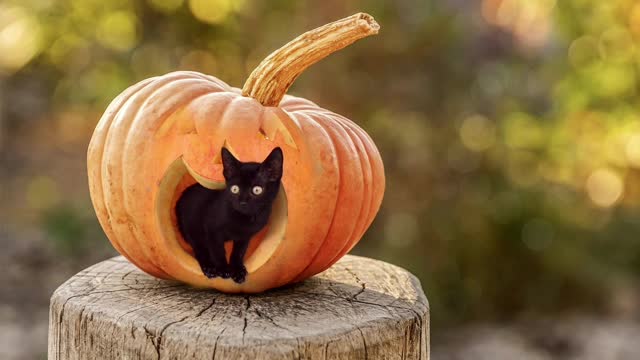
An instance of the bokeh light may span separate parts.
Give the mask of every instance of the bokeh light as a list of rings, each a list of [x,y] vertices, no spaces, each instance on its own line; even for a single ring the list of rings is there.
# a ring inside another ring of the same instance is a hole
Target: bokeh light
[[[490,120],[483,116],[479,115],[473,115],[464,119],[459,131],[462,143],[470,150],[480,152],[488,149],[495,144],[496,131],[495,126]]]
[[[483,0],[482,5],[482,14],[485,20],[489,23],[511,32],[523,47],[532,48],[542,47],[547,41],[551,30],[551,20],[552,11],[556,4],[556,0],[540,0],[536,1],[520,0]]]
[[[637,133],[630,136],[627,142],[625,149],[626,158],[629,164],[637,168],[640,168],[640,133]]]
[[[189,7],[195,18],[203,22],[211,24],[217,24],[223,22],[231,14],[234,9],[234,0],[189,0]]]
[[[107,14],[99,20],[97,27],[97,38],[100,43],[109,48],[121,51],[129,50],[136,45],[139,36],[138,31],[137,19],[133,13],[126,11],[117,11]]]
[[[41,49],[41,34],[40,25],[35,17],[23,8],[4,4],[0,4],[0,71],[13,72],[21,68],[29,62]]]
[[[640,37],[640,3],[637,3],[633,5],[629,14],[629,27],[633,34],[639,37]]]
[[[613,171],[608,169],[597,169],[588,178],[586,184],[586,188],[589,196],[593,203],[602,207],[611,207],[620,199],[623,193],[623,182],[619,175]]]
[[[505,126],[504,131],[505,143],[510,147],[514,149],[523,148],[537,148],[543,145],[545,138],[545,133],[539,122],[529,114],[521,112],[515,112],[508,116],[504,125]]]
[[[635,52],[635,44],[630,33],[625,27],[620,26],[608,29],[600,36],[599,47],[601,58],[611,61],[619,62],[631,60]]]
[[[82,37],[72,33],[68,33],[55,40],[47,50],[48,59],[54,64],[65,71],[74,71],[87,65],[91,62],[91,57],[92,55],[87,48],[89,42]],[[68,63],[71,58],[73,58],[75,62],[75,68],[71,69]],[[82,54],[78,54],[79,51]]]
[[[598,39],[592,36],[587,35],[576,39],[570,45],[568,54],[570,63],[577,68],[580,69],[592,64],[599,59]]]

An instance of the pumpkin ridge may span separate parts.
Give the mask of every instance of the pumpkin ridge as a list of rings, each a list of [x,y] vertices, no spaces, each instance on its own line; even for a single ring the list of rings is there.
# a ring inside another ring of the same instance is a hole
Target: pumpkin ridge
[[[363,170],[363,185],[368,181],[368,186],[363,194],[367,195],[365,204],[361,208],[359,216],[367,215],[360,221],[361,225],[360,229],[356,232],[356,236],[350,238],[345,244],[342,250],[336,254],[335,258],[326,265],[325,269],[329,267],[343,256],[350,251],[353,246],[360,240],[368,228],[372,221],[372,217],[377,213],[377,208],[371,209],[374,200],[373,195],[374,186],[373,171],[370,161],[369,148],[364,144],[368,138],[371,141],[369,137],[362,139],[360,134],[364,131],[359,132],[355,130],[362,130],[356,123],[344,117],[329,110],[316,106],[311,106],[304,103],[312,101],[302,99],[302,108],[296,108],[293,110],[286,109],[285,112],[291,112],[291,114],[295,114],[320,113],[324,116],[328,116],[333,117],[332,121],[343,124],[344,128],[357,139],[362,149],[362,153],[366,157],[366,161],[360,161],[365,164],[367,171]],[[288,95],[289,99],[284,100],[289,102],[291,98],[298,100],[298,98]],[[291,106],[288,103],[283,106]],[[290,118],[295,119],[295,115]]]
[[[239,101],[241,98],[241,96],[233,96],[229,102],[225,103],[222,113],[219,116],[218,126],[219,130],[225,131],[225,134],[223,144],[227,143],[226,129],[229,121],[228,116],[229,113],[233,103]]]
[[[333,161],[336,172],[334,176],[336,180],[337,189],[331,203],[331,220],[323,230],[322,235],[318,235],[318,246],[312,251],[313,255],[309,257],[313,259],[322,249],[333,226],[335,219],[339,196],[341,172],[339,164],[339,159],[334,141],[325,128],[317,121],[308,114],[298,113],[296,115],[291,117],[304,133],[303,126],[309,126],[315,128],[327,141],[331,148],[331,153],[335,155]],[[301,274],[304,272],[311,262],[309,261],[308,263],[295,273],[288,274],[284,282],[285,283],[297,278]],[[316,174],[316,176],[325,176],[321,174]],[[319,157],[319,153],[314,155]]]
[[[237,97],[236,94],[231,93],[226,91],[217,91],[215,92],[210,92],[201,96],[195,98],[190,102],[183,107],[182,111],[192,111],[191,109],[196,106],[194,103],[200,101],[204,101],[206,97],[208,102],[212,100],[207,97],[219,97],[223,98],[217,102],[216,106],[217,106],[223,109],[223,114],[228,111],[229,104]],[[208,124],[197,121],[198,119],[191,112],[187,115],[190,117],[197,134],[206,134],[207,132],[204,128]]]
[[[350,184],[357,181],[364,184],[359,156],[352,162],[340,158],[340,151],[349,154],[353,153],[357,148],[344,128],[339,124],[326,119],[325,114],[319,111],[315,111],[316,116],[315,120],[328,134],[335,146],[335,155],[340,168],[339,189],[337,195],[337,204],[342,204],[343,210],[350,206],[349,213],[355,207],[362,207],[363,191],[363,186],[356,186],[356,191],[350,191]],[[321,271],[324,267],[323,263],[331,261],[348,243],[352,235],[356,229],[357,221],[350,221],[349,219],[337,218],[341,212],[341,209],[336,208],[333,213],[333,218],[330,227],[320,251],[315,254],[303,272],[297,275],[296,279],[300,279],[312,275]],[[355,200],[347,201],[345,197],[357,193]],[[344,172],[349,172],[353,170],[354,176],[342,176]],[[338,221],[342,224],[341,229],[336,226]],[[341,150],[338,150],[339,145],[335,145],[336,142],[340,144]],[[356,174],[361,177],[358,181]]]
[[[354,167],[355,162],[348,161],[344,158],[341,159],[340,151],[337,146],[336,154],[340,168],[341,174],[346,171],[353,171],[352,176],[345,177],[341,176],[338,195],[338,204],[342,204],[343,209],[348,206],[352,207],[361,201],[362,196],[362,191],[360,186],[356,187],[360,191],[350,191],[349,187],[357,178],[357,176],[363,174],[358,170],[354,170],[356,166],[360,167],[359,161]],[[322,111],[316,111],[317,121],[322,127],[326,129],[333,141],[343,145],[344,154],[354,154],[355,146],[342,127],[327,120]],[[336,228],[337,225],[335,220],[331,223],[330,232],[324,242],[338,245],[338,248],[330,251],[337,254],[344,246],[348,241],[355,228],[355,222],[343,216],[337,220],[349,225],[343,225],[343,229],[336,234],[332,234],[332,230]],[[325,257],[329,249],[323,247],[323,251],[317,254],[312,260],[306,270],[307,275],[319,272],[319,265],[322,257]],[[353,199],[349,201],[342,197],[349,195],[349,193],[353,194],[358,193],[356,197],[359,201]],[[339,216],[340,210],[339,207],[334,213],[334,219]],[[352,209],[345,212],[350,214]],[[363,182],[360,177],[359,182]],[[338,244],[342,243],[342,247]]]
[[[112,190],[117,191],[116,198],[120,193],[118,191],[119,187],[114,185],[109,179],[112,178],[112,171],[109,170],[109,158],[105,161],[103,156],[101,163],[101,167],[103,192],[108,217],[114,233],[114,241],[118,242],[119,234],[123,232],[123,228],[119,222],[118,217],[114,216],[113,211]],[[113,119],[108,127],[103,148],[103,154],[112,152],[114,132],[114,126],[117,131],[121,125],[118,123],[123,121],[123,111],[127,111],[135,100],[141,96],[140,93],[152,87],[160,78],[153,78],[155,79],[134,92],[122,105],[114,115]],[[167,276],[164,272],[152,265],[151,266],[151,272]],[[137,248],[131,249],[134,253],[138,253]],[[136,263],[140,264],[140,259],[136,259]],[[124,233],[130,232],[128,228]],[[113,162],[117,165],[117,161]],[[113,225],[114,221],[117,224]],[[105,194],[110,197],[107,198]]]
[[[196,101],[202,97],[212,94],[225,91],[216,91],[214,92],[210,91],[195,96],[187,101],[184,106],[178,106],[172,111],[166,115],[165,120],[157,129],[154,134],[154,138],[160,138],[166,135],[170,128],[176,125],[177,117],[174,116],[180,111],[183,111],[186,107],[191,105],[192,102]],[[197,130],[194,123],[195,134],[197,134]]]
[[[307,106],[316,107],[320,108],[320,106],[310,100],[292,95],[286,94],[283,99],[279,105],[279,107],[283,108],[287,108],[291,107],[293,111],[297,106]]]
[[[362,204],[358,216],[358,220],[354,232],[343,248],[332,261],[337,257],[338,259],[347,252],[345,250],[350,248],[350,244],[356,244],[362,237],[366,228],[366,223],[369,218],[370,205],[372,200],[372,192],[370,159],[365,147],[358,135],[347,125],[340,121],[340,118],[332,116],[333,121],[335,121],[343,127],[353,142],[358,144],[356,146],[358,150],[363,180],[363,188],[362,186],[363,196]]]
[[[155,79],[155,77],[140,82],[129,87],[117,98],[112,101],[116,108],[111,108],[111,104],[107,109],[104,116],[99,121],[95,129],[90,142],[88,152],[88,160],[93,158],[93,154],[98,157],[95,166],[93,161],[88,161],[88,167],[99,174],[95,177],[99,183],[95,184],[94,176],[89,176],[90,189],[96,189],[90,192],[91,198],[95,206],[107,216],[106,221],[99,217],[97,218],[105,230],[109,239],[115,248],[124,256],[131,261],[132,257],[128,253],[119,243],[116,239],[115,233],[111,224],[111,217],[108,209],[105,204],[104,191],[104,182],[102,178],[102,166],[104,155],[104,146],[111,128],[111,125],[120,110],[125,104],[132,97],[141,89],[152,83]]]
[[[195,97],[208,93],[213,87],[209,87],[206,80],[197,78],[183,78],[176,80],[172,80],[160,86],[148,95],[137,110],[126,132],[121,161],[122,167],[132,163],[139,166],[147,166],[145,158],[147,153],[153,148],[148,139],[134,140],[141,129],[147,129],[156,133],[163,123],[185,103],[189,102]],[[128,217],[136,218],[138,202],[130,198],[138,196],[137,192],[142,190],[136,180],[131,184],[131,176],[127,176],[123,173],[122,180],[122,187],[129,190],[122,193],[122,199],[124,210]],[[133,226],[130,231],[136,241],[147,238],[144,228],[144,219],[139,227],[136,221],[130,221]],[[147,114],[156,103],[168,103],[172,104],[161,113],[155,114]],[[192,92],[177,93],[168,91],[170,86],[185,88],[192,87],[198,90],[195,96]],[[158,257],[154,246],[147,247],[143,246],[143,250],[149,259],[154,259]]]
[[[151,116],[144,116],[149,108],[153,108],[156,104],[149,104],[152,100],[155,102],[171,100],[172,99],[180,99],[180,101],[176,101],[171,108],[166,109],[162,114],[152,114],[153,121],[134,121],[135,126],[145,126],[156,135],[160,131],[161,127],[166,126],[168,120],[178,111],[185,108],[198,99],[204,96],[223,92],[225,91],[212,87],[208,87],[207,80],[195,79],[182,79],[175,80],[149,95],[142,105],[141,112],[142,113],[135,115],[144,119],[151,118]],[[167,91],[166,87],[172,85],[177,87],[178,82],[181,85],[180,88],[189,92],[189,96],[184,96],[184,98],[179,98],[173,93],[163,94]],[[188,84],[192,87],[187,88]],[[127,144],[129,143],[129,139],[127,139]],[[202,84],[203,88],[199,88]]]
[[[344,127],[350,129],[362,144],[364,149],[364,153],[369,161],[367,164],[370,170],[369,174],[371,183],[370,188],[369,204],[370,208],[367,208],[367,215],[364,222],[365,224],[364,228],[358,236],[347,243],[344,249],[338,254],[336,256],[327,267],[327,268],[338,260],[352,249],[362,237],[373,221],[375,215],[379,208],[379,203],[377,207],[373,205],[375,200],[373,197],[376,188],[375,183],[375,177],[373,173],[373,168],[371,168],[371,158],[375,161],[380,161],[379,154],[373,145],[373,142],[366,132],[350,119],[326,109],[318,107],[319,108],[311,108],[298,111],[297,113],[316,112],[321,112],[325,116],[333,117],[333,121],[343,124]],[[370,156],[369,151],[373,149],[378,156]]]
[[[365,192],[368,196],[366,201],[363,206],[362,211],[364,211],[360,213],[360,218],[363,219],[361,227],[359,231],[359,238],[363,236],[366,230],[367,226],[366,224],[370,217],[370,210],[372,199],[372,170],[370,164],[371,159],[364,144],[362,140],[352,129],[348,127],[350,133],[353,137],[358,143],[360,147],[361,153],[362,158],[364,159],[363,164],[366,164],[363,168],[363,176],[369,180],[365,182]]]
[[[174,97],[175,93],[167,94],[161,94],[166,91],[166,87],[170,85],[175,85],[180,82],[190,82],[181,85],[200,85],[207,81],[199,79],[181,79],[172,81],[159,88],[148,96],[141,106],[134,120],[133,120],[125,141],[125,146],[124,153],[130,153],[132,133],[133,129],[137,129],[144,126],[155,135],[160,132],[160,128],[166,124],[168,119],[179,110],[187,106],[192,102],[203,96],[224,91],[211,88],[203,88],[194,95],[192,93],[196,90],[190,89],[189,95],[177,102],[170,108],[166,109],[162,114],[153,114],[149,117],[145,112],[149,108],[155,106],[155,104],[150,104],[150,101],[160,101],[155,98],[164,95],[167,97],[160,99],[166,101]],[[138,118],[147,119],[152,118],[152,121],[146,121],[138,120]],[[145,139],[146,142],[151,139]]]
[[[362,238],[368,227],[367,223],[371,217],[371,204],[373,200],[373,181],[372,170],[370,164],[371,159],[362,140],[349,124],[346,124],[341,121],[340,117],[333,117],[335,122],[336,121],[341,124],[352,137],[352,139],[356,139],[359,144],[359,156],[361,160],[363,175],[363,191],[366,196],[366,200],[363,198],[363,203],[358,216],[359,224],[356,234],[348,241],[340,252],[327,264],[327,268],[341,258],[344,254],[348,253],[355,244]]]
[[[360,138],[365,146],[368,154],[373,155],[369,157],[372,161],[371,164],[376,166],[372,166],[372,192],[371,190],[372,198],[371,207],[369,211],[368,219],[365,231],[370,227],[375,218],[375,214],[378,212],[382,202],[383,195],[382,191],[377,197],[374,195],[378,194],[378,190],[383,190],[385,185],[384,172],[384,168],[381,157],[372,140],[365,131],[352,121],[340,115],[337,116],[346,124],[352,128],[354,132],[358,133]],[[354,247],[357,242],[353,242],[349,247],[343,254],[343,255],[350,251]],[[336,258],[334,262],[335,263],[340,258]],[[378,177],[381,173],[383,176]]]
[[[145,88],[138,91],[136,95],[138,95],[144,99],[127,119],[132,119],[127,123],[128,127],[124,130],[124,141],[119,161],[120,177],[120,186],[115,187],[119,192],[119,197],[122,201],[121,206],[127,219],[128,227],[125,232],[134,239],[134,243],[138,245],[142,243],[141,239],[145,239],[144,231],[139,228],[133,218],[128,199],[130,191],[123,191],[128,183],[127,178],[122,170],[130,152],[132,130],[139,126],[146,125],[145,121],[140,120],[140,114],[144,112],[150,101],[157,94],[162,92],[167,87],[177,81],[184,80],[190,80],[187,74],[179,73],[173,73],[169,76],[166,75],[155,80],[152,84],[158,86],[151,89],[148,94],[144,93]],[[163,274],[163,277],[172,277],[153,261],[156,257],[152,256],[154,251],[153,247],[139,246],[144,261]]]
[[[354,131],[359,132],[361,137],[368,141],[363,141],[365,144],[375,156],[373,156],[373,162],[378,169],[377,174],[380,176],[373,176],[374,193],[378,193],[375,189],[379,189],[380,191],[379,197],[377,201],[377,205],[373,206],[370,211],[369,221],[367,227],[369,227],[373,221],[377,212],[378,212],[381,205],[384,194],[385,181],[384,172],[384,165],[381,156],[372,139],[369,135],[360,128],[355,125],[356,124],[351,123]]]
[[[303,104],[302,104],[289,111],[296,112],[306,112],[311,111],[326,110],[322,108],[321,107]]]
[[[178,70],[180,71],[175,71],[168,74],[182,73],[187,74],[200,79],[210,82],[214,83],[219,86],[224,90],[221,91],[231,92],[231,86],[222,80],[210,75],[204,74],[200,72],[196,71],[182,70]]]
[[[121,132],[115,141],[113,138],[115,136],[113,131],[108,132],[106,141],[104,151],[110,153],[116,152],[119,156],[115,160],[112,155],[107,162],[102,164],[103,168],[107,168],[107,173],[106,180],[110,183],[114,176],[112,172],[108,170],[111,164],[115,170],[117,179],[116,184],[110,184],[110,190],[113,190],[115,198],[124,199],[124,175],[122,170],[124,163],[124,149],[125,141],[134,123],[138,118],[139,113],[150,96],[160,90],[165,86],[175,80],[175,76],[164,76],[156,79],[146,86],[139,90],[131,97],[127,101],[117,113],[109,129],[111,130],[114,125]],[[126,208],[126,203],[119,201],[109,201],[110,205],[106,208],[111,212],[110,217],[118,223],[122,221],[113,216],[113,210],[124,213],[125,219],[121,225],[113,228],[116,232],[133,239],[130,243],[133,248],[133,252],[141,255],[136,262],[147,266],[139,266],[144,269],[150,269],[155,273],[163,274],[164,277],[169,276],[164,271],[157,266],[153,260],[149,258],[145,246],[141,245],[138,236],[132,232],[130,228],[122,225],[127,222],[130,216]],[[141,103],[136,103],[138,99],[144,99]]]

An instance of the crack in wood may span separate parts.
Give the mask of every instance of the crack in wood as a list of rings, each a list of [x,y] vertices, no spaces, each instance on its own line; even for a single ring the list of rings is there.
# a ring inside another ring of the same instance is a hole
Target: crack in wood
[[[301,359],[301,350],[300,352],[301,347],[300,342],[300,338],[296,338],[296,344],[297,346],[295,351],[296,359],[299,360]]]
[[[182,284],[155,279],[139,271],[127,262],[107,261],[90,268],[63,284],[52,296],[50,358],[60,360],[134,358],[146,360],[187,358],[200,359],[241,358],[288,359],[376,358],[412,359],[428,357],[428,303],[418,283],[403,270],[392,266],[383,266],[377,261],[347,256],[346,260],[321,275],[297,285],[256,295],[230,295],[191,288]],[[96,336],[98,328],[102,336]]]
[[[415,310],[413,310],[408,306],[404,306],[385,304],[380,304],[361,300],[346,298],[341,296],[337,296],[332,294],[321,293],[311,292],[300,292],[302,293],[310,295],[336,298],[348,301],[354,303],[379,307],[385,308],[389,311],[389,308],[405,310],[411,310],[415,312]]]
[[[364,359],[367,360],[368,360],[368,349],[366,340],[362,330],[359,325],[354,325],[359,332],[361,336],[363,344],[364,354],[365,355]]]
[[[418,331],[418,338],[419,348],[423,348],[422,347],[423,336],[422,336],[426,329],[423,328],[423,321],[422,316],[424,315],[420,315],[416,310],[412,309],[410,309],[414,314],[414,315],[411,321],[415,324]],[[420,352],[418,359],[418,360],[422,359],[422,355]]]
[[[124,281],[125,281],[126,278],[132,273],[136,271],[136,269],[133,269],[129,271],[122,275],[121,280]]]
[[[158,305],[160,300],[162,300],[170,298],[174,296],[176,294],[169,294],[169,295],[156,299],[148,304],[144,304],[140,306],[126,312],[120,315],[116,318],[116,321],[119,321],[127,315],[138,311],[144,309],[154,306]]]
[[[244,296],[244,297],[246,301],[246,307],[244,313],[244,320],[243,318],[244,323],[242,331],[242,342],[244,345],[245,339],[246,331],[248,324],[248,320],[247,318],[251,304],[250,296]]]
[[[359,285],[361,285],[361,289],[356,294],[352,296],[351,300],[354,300],[366,290],[366,284],[359,278],[357,274],[355,274],[352,270],[347,267],[345,267],[344,270],[354,277],[354,278]]]
[[[333,340],[330,340],[325,343],[323,353],[324,354],[323,358],[324,360],[328,360],[328,350],[329,346],[333,343]]]
[[[200,311],[198,313],[195,317],[195,318],[199,318],[201,316],[207,311],[212,308],[215,305],[217,298],[218,297],[214,297],[211,302],[208,306],[204,308]]]
[[[73,295],[65,299],[64,303],[62,304],[58,319],[57,337],[56,338],[58,349],[56,356],[57,360],[61,358],[61,353],[63,346],[61,345],[62,341],[61,342],[62,337],[63,323],[64,318],[65,308],[69,301],[75,298],[86,296],[85,294],[79,294],[77,295]],[[52,298],[55,298],[59,291],[59,289],[54,292]],[[92,289],[92,290],[96,288],[99,284]]]
[[[156,337],[156,341],[154,342],[152,341],[156,350],[157,356],[157,360],[161,360],[161,350],[163,338],[165,332],[169,327],[178,323],[180,323],[186,320],[190,316],[185,316],[179,320],[167,323],[160,331],[158,335]],[[146,332],[147,331],[149,330],[145,328]]]
[[[263,318],[268,320],[272,325],[283,330],[290,332],[290,330],[277,323],[276,322],[272,317],[262,312],[256,307],[255,306],[254,310],[256,314],[257,314],[259,318]]]
[[[212,355],[212,360],[215,360],[217,352],[218,344],[220,338],[225,332],[227,328],[228,327],[224,327],[220,333],[217,336],[214,343],[214,347]]]

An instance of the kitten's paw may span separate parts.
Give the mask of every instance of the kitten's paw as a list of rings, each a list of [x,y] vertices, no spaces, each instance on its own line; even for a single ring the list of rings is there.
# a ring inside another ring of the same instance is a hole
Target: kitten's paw
[[[202,269],[204,275],[208,278],[214,278],[219,276],[216,268],[208,266],[204,266],[200,268]]]
[[[226,279],[230,277],[231,275],[229,270],[225,268],[216,267],[212,266],[207,266],[209,267],[202,267],[203,272],[206,277],[210,278],[214,278],[218,277]]]
[[[244,265],[239,265],[241,266],[236,266],[232,267],[231,272],[231,278],[237,283],[242,283],[246,280],[247,271]]]
[[[231,273],[229,269],[227,268],[221,268],[223,269],[219,269],[219,276],[224,279],[227,279],[231,277]]]

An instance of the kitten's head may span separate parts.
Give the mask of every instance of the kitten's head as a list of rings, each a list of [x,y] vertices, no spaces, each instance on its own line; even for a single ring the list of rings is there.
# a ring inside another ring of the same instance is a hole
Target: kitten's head
[[[224,169],[223,172],[227,185],[226,190],[232,207],[237,211],[247,215],[254,215],[271,206],[278,192],[282,175],[283,167],[283,155],[280,148],[276,146],[262,163],[248,162],[242,162],[236,159],[226,148],[222,148],[222,161]]]

